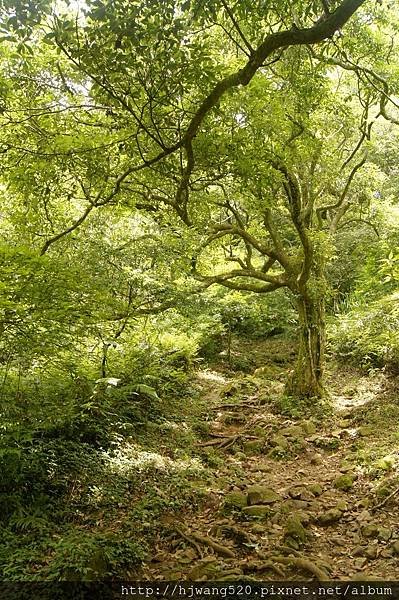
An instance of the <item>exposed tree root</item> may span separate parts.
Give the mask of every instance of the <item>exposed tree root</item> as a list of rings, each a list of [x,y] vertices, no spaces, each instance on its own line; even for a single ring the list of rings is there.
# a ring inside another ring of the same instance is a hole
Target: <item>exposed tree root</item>
[[[278,545],[280,546],[275,546],[275,549],[287,554],[291,554],[297,557],[301,558],[303,557],[302,553],[297,550],[294,549],[284,545]]]
[[[248,440],[256,440],[260,439],[256,436],[254,436],[241,434],[237,434],[232,436],[225,436],[219,435],[216,437],[220,437],[223,439],[216,439],[201,443],[198,443],[197,446],[203,447],[214,446],[219,448],[226,449],[232,446],[241,439]]]
[[[301,558],[292,556],[288,557],[276,556],[278,557],[273,557],[273,560],[282,564],[294,566],[301,570],[309,572],[315,576],[318,581],[329,581],[330,579],[326,572],[319,567],[313,562],[305,558]]]
[[[236,526],[232,525],[222,525],[220,531],[230,533],[238,543],[239,544],[247,543],[245,544],[253,545],[255,539],[253,535],[251,535],[244,530]]]
[[[246,563],[244,570],[261,572],[270,569],[274,571],[278,576],[281,580],[285,580],[286,576],[285,571],[271,560],[267,560],[260,563]]]
[[[269,555],[259,554],[260,558],[266,559],[266,563],[272,562],[295,567],[303,571],[309,572],[316,577],[318,581],[329,581],[330,578],[326,572],[318,566],[314,560],[310,560],[306,558],[298,552],[282,545],[281,549],[292,554],[289,556],[275,555],[271,554]]]
[[[220,404],[216,406],[211,408],[212,411],[217,411],[217,410],[229,408],[238,409],[242,407],[249,408],[258,408],[260,405],[259,401],[254,402],[252,401],[246,401],[248,402],[242,401],[244,402],[236,403],[228,403]]]
[[[175,527],[176,532],[183,537],[183,538],[194,546],[202,557],[201,552],[198,544],[202,544],[206,545],[210,547],[218,554],[225,557],[230,558],[235,558],[235,553],[231,549],[216,542],[210,538],[199,534],[195,532],[191,532],[188,534],[184,532],[179,528]]]
[[[390,494],[379,503],[376,505],[370,508],[370,511],[373,512],[384,506],[384,505],[388,503],[389,500],[399,493],[399,487],[398,487]]]
[[[180,528],[176,527],[175,526],[175,531],[184,539],[192,545],[193,545],[197,552],[200,558],[203,558],[203,554],[202,550],[195,540],[190,537],[183,532]]]

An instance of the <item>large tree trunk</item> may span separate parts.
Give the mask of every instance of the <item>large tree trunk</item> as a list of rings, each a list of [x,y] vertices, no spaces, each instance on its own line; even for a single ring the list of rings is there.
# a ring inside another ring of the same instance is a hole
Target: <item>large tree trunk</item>
[[[310,298],[308,293],[300,296],[297,301],[298,305],[299,323],[299,345],[296,365],[292,374],[287,384],[286,391],[289,395],[297,397],[314,397],[319,398],[324,395],[323,376],[324,361],[325,339],[324,298]]]

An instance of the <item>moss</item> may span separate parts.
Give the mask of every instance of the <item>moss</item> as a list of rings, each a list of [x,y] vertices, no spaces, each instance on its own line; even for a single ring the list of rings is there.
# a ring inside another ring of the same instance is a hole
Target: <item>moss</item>
[[[301,517],[297,514],[294,514],[288,517],[285,527],[284,538],[287,542],[287,540],[293,540],[298,545],[302,545],[306,543],[307,537],[307,531],[303,525]]]
[[[277,435],[273,435],[270,441],[270,444],[274,447],[278,447],[284,450],[289,450],[290,444],[286,437],[282,435],[276,434]]]
[[[258,441],[249,441],[245,443],[243,448],[245,453],[250,455],[253,454],[260,454],[263,448],[263,443]]]
[[[280,500],[281,500],[281,496],[274,491],[273,489],[262,486],[256,485],[252,485],[248,490],[248,505],[261,504],[271,504]]]
[[[313,484],[309,484],[311,485],[307,486],[307,489],[311,492],[317,497],[321,495],[323,491],[322,486],[319,484],[315,483]]]
[[[319,514],[318,520],[321,525],[329,525],[334,523],[338,521],[342,516],[342,512],[337,508],[332,508],[324,513],[320,515]]]
[[[382,469],[380,470],[388,471],[392,469],[395,465],[396,461],[396,457],[394,456],[389,455],[384,457],[377,461],[376,465],[375,465],[377,469]]]
[[[309,420],[308,420],[301,422],[301,427],[305,434],[308,435],[312,435],[316,433],[316,427],[313,421]]]
[[[352,488],[353,484],[353,476],[348,474],[344,474],[335,479],[334,483],[334,487],[339,490],[346,491],[350,490]]]
[[[228,493],[225,498],[224,503],[225,507],[240,509],[247,505],[247,495],[241,492],[233,492],[235,491]]]
[[[269,506],[265,505],[254,505],[250,506],[247,506],[242,509],[243,513],[250,516],[259,517],[263,518],[266,517],[270,516],[271,512]]]

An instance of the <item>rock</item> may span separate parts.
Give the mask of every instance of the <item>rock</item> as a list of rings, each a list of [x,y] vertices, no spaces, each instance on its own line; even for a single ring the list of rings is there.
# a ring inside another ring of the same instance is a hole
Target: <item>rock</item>
[[[285,436],[276,434],[277,435],[273,435],[270,441],[270,444],[274,447],[278,447],[282,449],[283,450],[289,450],[290,445],[289,442]]]
[[[299,546],[303,545],[306,541],[307,537],[307,533],[305,528],[302,522],[300,514],[294,514],[289,516],[285,525],[284,538],[285,541],[290,540],[294,540]]]
[[[380,527],[378,530],[378,534],[377,535],[378,539],[382,541],[386,541],[386,542],[390,540],[392,536],[392,530],[388,528],[384,527]]]
[[[299,499],[301,495],[301,493],[306,489],[302,486],[295,486],[291,488],[288,491],[289,496],[294,499]]]
[[[295,440],[304,438],[303,437],[303,432],[304,434],[302,427],[294,425],[294,426],[287,427],[280,430],[279,433],[284,436],[287,437],[291,438]]]
[[[363,555],[365,551],[365,547],[361,546],[356,546],[352,553],[352,554],[354,557],[361,556]]]
[[[256,534],[263,535],[268,531],[265,529],[265,525],[258,523],[254,523],[251,528],[251,532],[255,533]]]
[[[276,512],[271,519],[271,523],[274,524],[279,524],[281,518],[281,514],[277,512]]]
[[[372,517],[369,511],[367,510],[363,510],[358,516],[357,518],[358,522],[368,521],[372,519]]]
[[[364,538],[375,538],[378,536],[379,530],[378,526],[374,524],[368,524],[370,525],[365,525],[361,528],[361,532]]]
[[[391,558],[394,552],[393,549],[394,548],[390,548],[384,547],[381,551],[379,555],[380,557],[385,558]]]
[[[291,506],[295,509],[304,509],[308,507],[308,502],[303,500],[292,499],[291,502]]]
[[[228,493],[225,497],[224,502],[224,506],[228,507],[240,509],[247,506],[247,495],[241,492],[232,491]]]
[[[292,488],[291,488],[288,492],[291,498],[295,499],[299,499],[303,501],[308,502],[312,501],[314,498],[314,494],[308,489],[307,489],[303,486],[296,486]]]
[[[342,419],[340,420],[339,420],[337,424],[340,428],[344,429],[349,427],[350,425],[350,420],[346,420]]]
[[[334,480],[334,486],[335,488],[343,491],[347,491],[351,489],[353,485],[353,476],[348,474],[345,474],[338,477]]]
[[[340,465],[340,471],[343,473],[347,473],[352,470],[352,465],[349,463],[345,461],[343,461]]]
[[[364,556],[372,560],[376,558],[377,557],[378,547],[376,544],[372,544],[368,546],[367,546],[364,551]]]
[[[310,484],[307,488],[313,495],[317,497],[321,495],[323,491],[322,487],[320,484],[314,483],[315,484]]]
[[[358,428],[358,432],[361,437],[366,437],[372,435],[374,431],[372,427],[370,426],[362,426]]]
[[[318,465],[322,463],[322,457],[320,454],[316,453],[317,454],[312,454],[310,457],[310,461],[312,465]]]
[[[305,434],[310,435],[312,435],[316,433],[316,427],[312,420],[306,420],[301,423],[301,427]]]
[[[262,518],[270,516],[271,512],[269,506],[265,505],[252,505],[250,506],[246,506],[242,508],[242,512],[249,516],[260,517]]]
[[[348,504],[343,500],[339,500],[341,501],[338,501],[335,508],[343,512],[347,511],[348,509]]]
[[[359,557],[354,560],[354,564],[355,568],[360,569],[361,569],[367,564],[367,560],[368,559]]]
[[[317,435],[313,436],[309,440],[315,445],[320,448],[327,450],[334,450],[340,447],[341,442],[337,434],[335,438],[333,433],[332,436],[328,437]]]
[[[251,440],[253,441],[248,441],[244,443],[243,448],[246,455],[250,455],[257,454],[261,453],[263,446],[263,442],[262,442],[255,440]]]
[[[257,464],[256,466],[256,470],[260,472],[263,472],[268,473],[272,471],[272,467],[270,465],[266,464]]]
[[[300,496],[300,500],[308,502],[311,502],[315,497],[313,493],[308,489],[304,489],[301,493]]]
[[[308,503],[304,501],[291,499],[292,500],[287,500],[283,502],[280,508],[281,512],[282,512],[286,514],[292,512],[292,511],[301,510],[308,508]]]
[[[271,504],[281,500],[281,496],[274,491],[273,489],[258,485],[254,485],[249,487],[247,491],[247,501],[248,505]]]
[[[307,445],[307,443],[304,438],[297,438],[293,440],[294,446],[295,444],[295,449],[296,451],[305,449]]]
[[[305,527],[309,525],[313,520],[309,514],[307,512],[303,511],[298,511],[296,514],[301,522]]]
[[[399,540],[398,540],[393,543],[391,549],[392,547],[393,552],[397,555],[399,555]]]
[[[332,508],[318,516],[318,520],[321,525],[327,525],[332,524],[338,521],[342,516],[342,512],[336,508]]]
[[[344,539],[337,536],[331,536],[330,538],[330,542],[340,547],[346,547],[347,545],[347,540]]]
[[[195,565],[190,571],[188,575],[189,580],[195,581],[199,581],[204,579],[208,579],[217,580],[216,574],[217,574],[219,570],[219,566],[217,561],[212,556],[212,562],[203,560],[200,564]]]

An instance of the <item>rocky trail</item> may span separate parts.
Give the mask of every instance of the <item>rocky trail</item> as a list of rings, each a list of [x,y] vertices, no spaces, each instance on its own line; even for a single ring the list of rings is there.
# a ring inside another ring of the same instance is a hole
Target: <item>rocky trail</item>
[[[367,425],[367,413],[362,410],[366,402],[379,401],[377,392],[381,392],[381,382],[349,373],[330,384],[337,393],[332,397],[333,411],[324,419],[315,414],[302,418],[287,417],[276,409],[275,398],[281,397],[282,383],[291,355],[283,362],[274,344],[272,358],[267,365],[256,369],[252,375],[233,376],[231,371],[204,371],[198,376],[207,407],[204,417],[204,429],[198,450],[214,463],[211,480],[197,483],[206,487],[205,499],[200,510],[164,519],[152,558],[144,567],[143,577],[153,580],[291,580],[309,578],[318,580],[382,578],[395,581],[399,575],[399,494],[395,455],[385,456],[374,470],[361,464],[358,453],[376,440],[375,426]]]

